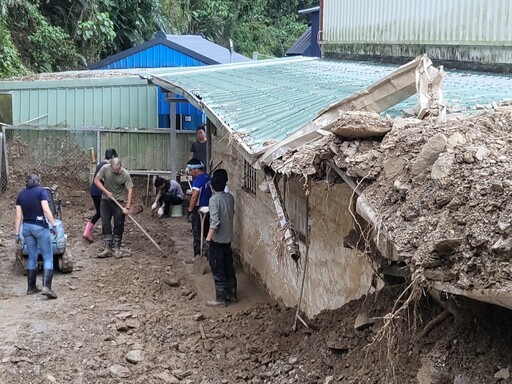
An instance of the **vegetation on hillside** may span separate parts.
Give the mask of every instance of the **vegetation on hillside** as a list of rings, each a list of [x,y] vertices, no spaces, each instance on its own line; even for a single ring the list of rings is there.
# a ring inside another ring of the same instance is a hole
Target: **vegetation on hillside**
[[[59,71],[79,68],[105,57],[149,40],[156,31],[161,30],[174,34],[193,34],[202,33],[206,38],[227,47],[229,39],[233,40],[236,51],[251,57],[254,51],[264,55],[280,57],[306,28],[305,21],[297,15],[297,10],[317,4],[317,0],[72,0],[0,0],[0,78],[22,75],[31,72]]]

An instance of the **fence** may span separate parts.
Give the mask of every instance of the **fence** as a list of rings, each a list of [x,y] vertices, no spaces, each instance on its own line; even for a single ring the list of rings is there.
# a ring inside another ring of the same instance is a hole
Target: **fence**
[[[89,180],[92,167],[91,149],[94,149],[95,161],[101,161],[106,148],[115,148],[123,162],[123,166],[133,174],[169,173],[171,164],[170,141],[169,130],[119,130],[91,128],[78,130],[66,128],[19,126],[2,126],[2,166],[6,165],[1,174],[2,186],[4,191],[8,183],[8,171],[20,175],[30,172],[37,172],[53,177],[63,176],[80,180]],[[196,139],[193,132],[184,132],[177,134],[176,145],[176,161],[179,167],[184,167],[187,160],[190,144]]]

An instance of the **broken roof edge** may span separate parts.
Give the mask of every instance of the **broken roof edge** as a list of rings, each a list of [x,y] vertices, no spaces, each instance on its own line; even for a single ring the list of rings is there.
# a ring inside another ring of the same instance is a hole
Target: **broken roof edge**
[[[318,130],[329,131],[331,126],[338,120],[345,111],[372,111],[380,113],[417,93],[418,68],[430,68],[433,64],[425,53],[417,57],[406,64],[398,68],[376,82],[331,105],[319,111],[315,117],[282,141],[269,147],[258,159],[260,163],[268,165],[288,151],[296,149],[303,145],[322,137]],[[372,93],[377,96],[370,100]]]

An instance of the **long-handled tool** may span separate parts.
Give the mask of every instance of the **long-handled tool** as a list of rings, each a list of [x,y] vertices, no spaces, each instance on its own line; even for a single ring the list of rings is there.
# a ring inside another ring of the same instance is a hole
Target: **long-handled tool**
[[[209,211],[208,207],[201,207],[199,210],[200,220],[201,226],[200,249],[200,253],[201,257],[203,255],[204,235],[204,224],[206,216],[207,215]]]
[[[164,254],[163,250],[160,247],[155,241],[144,229],[132,216],[133,215],[128,214],[127,216],[131,219],[136,226],[142,231],[155,246],[162,254]],[[123,208],[119,202],[118,202],[112,195],[111,200],[113,200],[122,210]]]

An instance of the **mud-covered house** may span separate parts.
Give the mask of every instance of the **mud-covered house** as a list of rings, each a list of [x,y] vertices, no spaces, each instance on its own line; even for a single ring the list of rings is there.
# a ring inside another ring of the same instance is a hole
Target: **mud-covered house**
[[[357,152],[350,141],[330,147],[331,130],[350,111],[375,111],[390,115],[382,123],[372,124],[380,138],[393,127],[390,116],[397,116],[405,109],[416,115],[437,114],[443,117],[447,110],[444,103],[454,105],[456,100],[464,100],[457,108],[462,111],[474,102],[461,96],[481,80],[481,76],[450,74],[444,80],[444,97],[439,86],[444,73],[433,67],[427,58],[420,57],[401,68],[351,62],[337,62],[306,58],[288,58],[260,62],[217,66],[191,73],[153,74],[151,81],[165,89],[182,95],[207,114],[213,167],[219,164],[229,172],[229,187],[236,200],[235,237],[234,247],[246,269],[252,272],[272,296],[289,306],[296,306],[302,296],[301,307],[309,317],[324,310],[336,308],[381,286],[382,265],[369,258],[364,246],[353,240],[354,235],[364,232],[358,217],[362,216],[370,224],[377,224],[380,217],[368,200],[360,199],[357,184],[367,177],[365,169],[380,159],[373,152],[379,148],[367,147],[368,151],[347,174],[334,159],[333,153],[343,157],[343,149],[353,154]],[[481,103],[506,97],[501,78],[489,76],[487,84],[494,90]],[[381,240],[372,240],[387,256],[397,251],[384,235]],[[439,103],[434,107],[426,94],[436,89]],[[370,206],[361,209],[365,200]],[[356,132],[359,123],[350,129]],[[407,100],[413,94],[420,97]],[[387,233],[377,231],[379,236]]]

